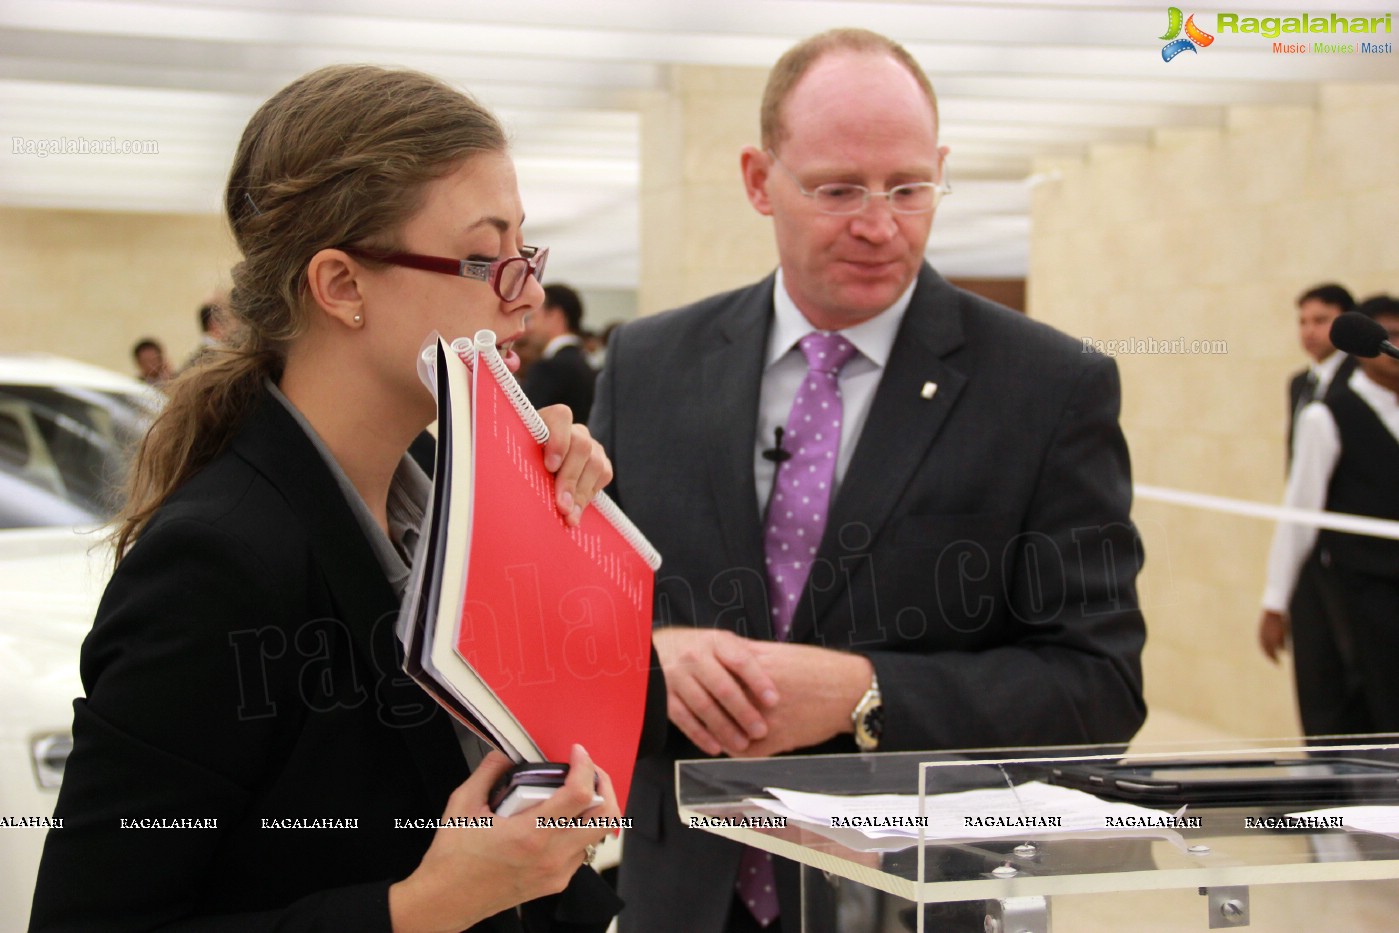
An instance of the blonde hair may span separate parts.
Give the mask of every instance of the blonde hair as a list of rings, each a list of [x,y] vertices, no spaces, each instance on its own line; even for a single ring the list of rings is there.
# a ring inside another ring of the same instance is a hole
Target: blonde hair
[[[829,53],[841,51],[869,54],[885,54],[891,56],[913,76],[929,100],[936,126],[938,117],[936,96],[930,81],[916,60],[902,45],[878,33],[858,28],[837,28],[806,38],[784,53],[771,70],[765,88],[760,111],[760,126],[762,146],[774,152],[786,137],[781,110],[789,95],[813,64]]]
[[[478,153],[505,151],[507,138],[496,119],[472,98],[422,73],[360,65],[326,67],[301,77],[267,100],[250,119],[236,151],[224,198],[228,221],[243,258],[234,268],[230,312],[234,327],[231,347],[212,351],[166,386],[170,400],[139,446],[113,537],[119,561],[168,497],[223,450],[263,393],[263,380],[280,378],[288,346],[307,326],[306,269],[319,250],[353,244],[395,248],[394,238],[421,205],[425,186]]]

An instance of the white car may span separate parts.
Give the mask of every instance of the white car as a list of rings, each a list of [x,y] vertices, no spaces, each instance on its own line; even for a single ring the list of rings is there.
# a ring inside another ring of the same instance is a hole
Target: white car
[[[91,624],[111,567],[106,526],[131,449],[160,405],[160,395],[143,384],[113,372],[52,356],[0,354],[0,891],[0,930],[27,929],[31,894],[46,830],[40,823],[51,816],[71,742],[72,700],[81,694],[78,666],[80,645]]]

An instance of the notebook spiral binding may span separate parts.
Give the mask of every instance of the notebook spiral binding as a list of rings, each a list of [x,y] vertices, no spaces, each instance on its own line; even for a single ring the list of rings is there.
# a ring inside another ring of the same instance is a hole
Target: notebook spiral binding
[[[473,340],[461,337],[451,343],[451,348],[469,365],[482,361],[505,393],[533,438],[542,445],[550,438],[548,428],[501,357],[496,347],[496,336],[491,330],[479,330]],[[591,504],[622,536],[638,553],[653,573],[658,570],[662,562],[661,555],[644,535],[605,492],[600,490],[595,496]]]

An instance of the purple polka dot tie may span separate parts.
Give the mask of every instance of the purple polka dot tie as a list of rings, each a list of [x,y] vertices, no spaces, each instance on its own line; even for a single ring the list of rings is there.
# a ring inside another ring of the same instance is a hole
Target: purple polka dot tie
[[[786,638],[825,527],[839,448],[842,420],[842,402],[838,381],[839,370],[857,353],[855,347],[837,333],[812,332],[798,343],[808,362],[808,372],[794,400],[783,437],[783,448],[792,456],[779,465],[768,507],[765,529],[765,551],[775,641]]]
[[[798,343],[808,362],[808,373],[796,396],[784,432],[782,448],[792,456],[779,464],[765,524],[765,550],[774,635],[775,640],[785,640],[824,530],[833,485],[841,432],[843,410],[838,381],[839,370],[857,353],[855,347],[837,333],[811,332]],[[736,885],[739,896],[761,926],[767,928],[780,914],[771,854],[749,847],[741,857]]]

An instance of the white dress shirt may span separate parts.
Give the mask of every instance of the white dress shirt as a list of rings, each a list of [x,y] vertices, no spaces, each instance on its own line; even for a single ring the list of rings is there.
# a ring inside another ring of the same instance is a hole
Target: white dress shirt
[[[776,464],[762,457],[762,452],[774,447],[776,427],[785,427],[793,402],[808,370],[806,359],[797,345],[802,338],[816,330],[792,300],[785,287],[783,273],[778,269],[774,293],[774,321],[770,332],[760,390],[754,456],[756,488],[760,515],[764,512],[775,479]],[[832,497],[842,481],[867,416],[898,331],[916,285],[916,280],[891,306],[865,322],[839,331],[859,352],[842,368],[838,380],[843,409],[841,434]]]
[[[1341,452],[1339,432],[1329,408],[1320,401],[1307,404],[1298,416],[1294,440],[1294,453],[1284,500],[1284,506],[1306,509],[1324,509],[1330,481]],[[1318,530],[1313,526],[1282,522],[1276,528],[1269,555],[1267,579],[1263,600],[1264,610],[1286,613],[1302,565],[1314,545]],[[1377,384],[1357,368],[1348,380],[1348,387],[1377,414],[1389,433],[1399,440],[1399,400],[1393,392]],[[1344,355],[1336,352],[1327,362]]]
[[[1316,399],[1321,399],[1325,394],[1347,354],[1335,350],[1321,362],[1314,362],[1309,365],[1309,371],[1315,375],[1317,380],[1314,394]]]
[[[565,333],[552,338],[545,346],[541,355],[541,359],[552,359],[562,349],[567,346],[581,346],[581,336],[571,333]]]

